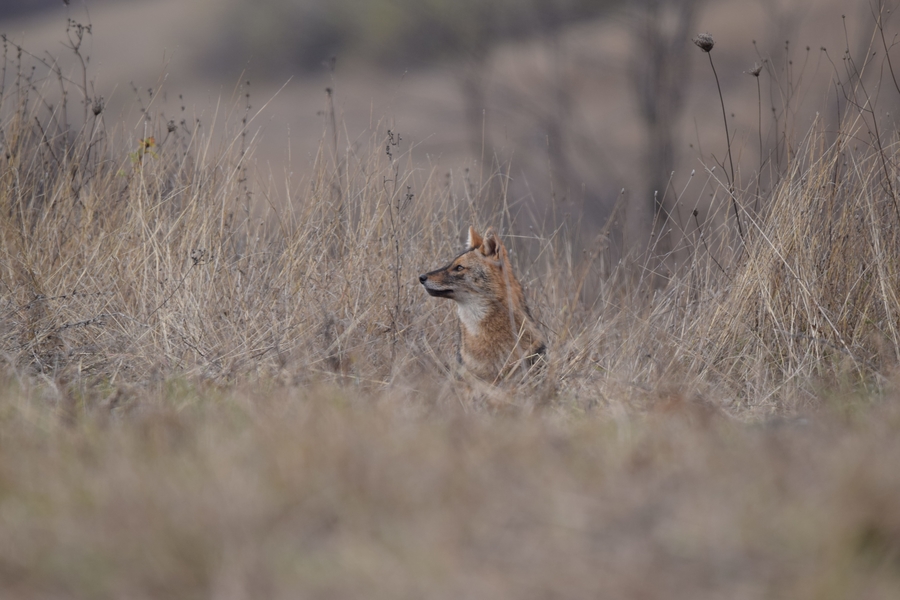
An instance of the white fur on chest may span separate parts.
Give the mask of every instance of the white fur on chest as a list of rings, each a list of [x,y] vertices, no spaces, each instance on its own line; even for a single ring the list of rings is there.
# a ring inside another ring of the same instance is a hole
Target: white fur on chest
[[[458,315],[462,325],[470,335],[479,335],[482,323],[488,311],[488,303],[476,297],[472,298],[468,298],[463,301],[458,301]]]

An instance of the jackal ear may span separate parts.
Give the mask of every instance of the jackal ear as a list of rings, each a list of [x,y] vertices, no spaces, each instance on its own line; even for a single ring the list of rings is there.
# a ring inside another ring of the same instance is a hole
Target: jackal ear
[[[479,248],[482,244],[482,238],[474,228],[475,227],[470,226],[469,228],[467,244],[467,248]]]
[[[484,236],[481,246],[481,251],[484,256],[493,256],[497,254],[501,246],[499,239],[493,227],[489,227]]]

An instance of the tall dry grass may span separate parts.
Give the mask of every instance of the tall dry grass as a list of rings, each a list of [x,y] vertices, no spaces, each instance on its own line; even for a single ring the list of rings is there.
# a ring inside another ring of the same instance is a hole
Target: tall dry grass
[[[287,382],[336,380],[368,389],[423,377],[443,379],[453,355],[455,327],[451,306],[424,297],[414,277],[455,255],[468,223],[503,222],[510,244],[521,258],[519,266],[537,315],[551,336],[557,400],[564,404],[654,388],[674,375],[714,386],[718,397],[750,407],[778,408],[778,400],[821,381],[852,377],[866,384],[892,365],[898,349],[897,326],[895,205],[883,186],[879,154],[848,147],[853,137],[844,131],[829,145],[822,130],[810,132],[803,153],[777,188],[764,215],[746,217],[753,227],[739,259],[726,257],[736,238],[686,227],[682,245],[692,255],[663,281],[644,264],[632,261],[610,265],[604,235],[580,253],[564,224],[551,234],[517,234],[512,213],[480,217],[478,191],[465,184],[459,193],[439,173],[417,171],[408,159],[367,151],[336,157],[323,150],[315,179],[302,191],[277,199],[272,183],[251,170],[234,137],[217,142],[152,120],[127,142],[115,143],[117,134],[96,123],[90,135],[43,134],[33,114],[17,111],[7,122],[2,225],[4,354],[18,370],[91,386],[146,381],[150,376],[188,375],[225,383],[244,377],[274,377]],[[141,154],[140,141],[154,133],[159,145]],[[719,236],[711,249],[702,236]]]
[[[313,176],[300,187],[261,169],[252,161],[252,113],[240,102],[208,122],[167,114],[156,93],[135,96],[143,112],[138,123],[111,123],[89,83],[9,44],[0,105],[0,347],[4,368],[0,396],[0,589],[5,597],[482,597],[819,598],[823,596],[893,598],[900,589],[897,394],[890,382],[899,351],[897,142],[881,129],[857,74],[841,85],[852,93],[839,124],[820,122],[791,148],[790,159],[758,212],[751,192],[706,172],[713,203],[706,222],[698,218],[699,198],[683,198],[658,229],[671,238],[671,253],[622,257],[612,245],[616,214],[602,232],[584,232],[562,219],[539,232],[525,227],[516,198],[485,196],[506,186],[503,171],[489,182],[421,167],[409,142],[386,127],[366,144],[348,144],[337,132],[330,106]],[[455,255],[469,224],[500,226],[536,316],[550,337],[549,367],[540,385],[513,385],[489,394],[468,390],[452,373],[456,327],[453,307],[425,296],[415,277]],[[742,239],[733,223],[735,205],[746,228]]]
[[[609,242],[615,214],[603,232],[584,232],[562,218],[542,231],[519,228],[521,205],[504,195],[506,172],[493,173],[489,182],[421,167],[403,134],[383,129],[366,144],[346,144],[330,112],[311,179],[296,188],[252,162],[252,113],[239,102],[208,122],[170,115],[158,105],[160,92],[136,96],[144,117],[135,125],[107,122],[101,98],[91,95],[85,62],[80,76],[67,76],[52,64],[9,43],[1,107],[3,143],[0,242],[2,353],[16,372],[44,377],[88,395],[110,396],[118,387],[181,375],[222,384],[271,378],[288,384],[335,381],[365,392],[398,388],[414,395],[424,381],[445,391],[428,397],[456,402],[458,386],[451,377],[456,330],[452,307],[423,295],[415,275],[438,266],[459,251],[467,225],[499,225],[512,250],[535,311],[551,340],[549,383],[540,387],[540,401],[579,411],[601,404],[642,405],[647,396],[677,380],[731,415],[757,416],[812,403],[818,386],[844,382],[877,390],[898,356],[897,239],[896,142],[885,138],[859,76],[841,84],[855,93],[835,131],[821,121],[786,154],[792,158],[760,212],[750,212],[751,194],[708,174],[713,201],[706,224],[693,212],[701,199],[682,198],[662,226],[675,241],[669,256],[620,257]],[[740,207],[748,232],[737,237],[729,207]]]

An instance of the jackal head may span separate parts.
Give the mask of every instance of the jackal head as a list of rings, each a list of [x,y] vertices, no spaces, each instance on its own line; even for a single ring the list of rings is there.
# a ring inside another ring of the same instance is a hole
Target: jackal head
[[[456,257],[446,266],[419,276],[419,280],[431,296],[453,299],[461,304],[479,303],[498,296],[498,284],[504,280],[501,274],[508,262],[506,250],[499,240],[493,228],[489,228],[483,237],[470,227],[468,236],[467,249]]]

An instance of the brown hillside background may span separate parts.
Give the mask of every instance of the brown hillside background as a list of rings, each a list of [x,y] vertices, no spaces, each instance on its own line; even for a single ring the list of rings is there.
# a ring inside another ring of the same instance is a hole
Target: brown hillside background
[[[401,44],[378,40],[309,49],[302,36],[310,33],[281,23],[308,22],[318,7],[336,4],[349,11],[368,3],[271,0],[256,3],[158,0],[149,3],[120,0],[65,7],[61,2],[32,16],[0,22],[0,30],[30,48],[58,54],[67,16],[93,24],[96,32],[88,45],[97,92],[109,102],[109,114],[138,123],[133,85],[142,93],[154,90],[153,107],[172,116],[210,117],[237,111],[249,80],[253,121],[257,161],[278,177],[308,175],[326,128],[327,88],[333,89],[340,149],[358,148],[390,129],[402,135],[419,167],[449,172],[472,168],[481,179],[502,168],[509,178],[509,197],[534,224],[551,225],[553,212],[586,216],[591,235],[602,227],[623,188],[633,223],[627,234],[640,246],[650,225],[655,191],[671,206],[677,194],[700,198],[706,181],[703,170],[725,160],[725,141],[716,86],[705,57],[689,41],[698,32],[709,31],[718,42],[715,52],[739,170],[752,178],[760,166],[757,90],[754,78],[747,74],[758,61],[773,75],[761,77],[763,153],[767,158],[784,135],[803,136],[818,113],[833,122],[837,113],[831,84],[847,49],[859,55],[871,40],[872,9],[867,2],[847,4],[836,0],[802,0],[631,2],[593,0],[597,14],[546,30],[461,43],[456,54],[420,56],[414,43],[405,56],[384,58],[383,48]],[[417,17],[398,14],[406,0],[380,0],[389,10],[367,28],[407,34],[403,24]],[[652,149],[661,140],[654,127],[670,131],[672,159],[661,169]],[[512,14],[537,4],[568,6],[571,0],[502,0]],[[653,126],[640,111],[648,96],[657,96],[660,124]],[[474,123],[465,85],[474,77],[478,79]],[[880,97],[879,109],[891,115],[897,98]],[[686,5],[691,12],[682,36],[680,14]],[[461,15],[459,28],[483,29]]]

